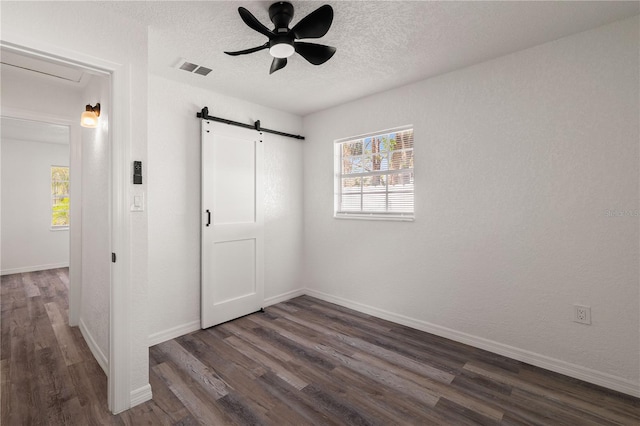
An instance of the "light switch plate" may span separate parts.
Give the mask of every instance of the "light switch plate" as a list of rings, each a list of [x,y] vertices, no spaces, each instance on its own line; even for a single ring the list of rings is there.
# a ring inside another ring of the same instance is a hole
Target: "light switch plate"
[[[133,202],[130,208],[131,212],[140,212],[144,211],[144,196],[143,192],[138,194],[134,194],[133,197]]]

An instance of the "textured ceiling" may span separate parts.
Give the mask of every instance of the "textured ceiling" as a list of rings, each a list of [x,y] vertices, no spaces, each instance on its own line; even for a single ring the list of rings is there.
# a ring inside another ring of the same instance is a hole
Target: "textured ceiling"
[[[247,8],[263,23],[272,29],[267,10],[271,2],[240,1],[220,2],[167,2],[104,2],[99,6],[107,11],[127,16],[149,25],[149,70],[155,74],[303,116],[336,105],[540,44],[640,13],[640,2],[600,2],[513,2],[331,1],[327,2],[293,1],[295,13],[291,26],[321,5],[328,3],[334,8],[334,23],[328,34],[320,40],[308,40],[337,47],[337,54],[322,66],[313,66],[297,54],[290,58],[286,68],[269,75],[271,58],[267,50],[244,56],[231,57],[224,54],[223,50],[238,50],[262,45],[267,38],[248,28],[237,13],[238,5]],[[181,58],[214,69],[207,77],[191,74],[171,67]]]

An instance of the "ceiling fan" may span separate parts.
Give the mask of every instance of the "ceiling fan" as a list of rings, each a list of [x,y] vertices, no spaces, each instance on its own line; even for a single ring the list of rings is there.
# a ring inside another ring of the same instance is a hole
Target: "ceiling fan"
[[[224,53],[233,56],[247,54],[267,49],[274,58],[271,65],[270,74],[285,67],[287,63],[287,58],[296,52],[313,65],[320,65],[330,59],[336,52],[336,48],[319,44],[296,41],[302,39],[323,37],[328,31],[333,21],[333,8],[329,5],[323,5],[299,21],[293,28],[289,29],[289,24],[294,16],[294,9],[292,4],[288,2],[276,2],[269,7],[269,16],[275,28],[270,30],[258,20],[245,8],[239,6],[238,11],[243,21],[252,29],[266,36],[269,40],[264,45],[244,50]]]

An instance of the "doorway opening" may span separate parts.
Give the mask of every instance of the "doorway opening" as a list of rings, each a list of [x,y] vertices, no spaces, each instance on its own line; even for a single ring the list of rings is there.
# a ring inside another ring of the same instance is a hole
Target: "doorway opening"
[[[2,275],[23,273],[69,267],[70,223],[69,219],[70,187],[70,125],[58,124],[2,116],[0,120],[1,136],[1,193],[2,219],[0,261]]]
[[[116,412],[129,408],[129,397],[119,390],[128,388],[127,380],[117,380],[128,372],[127,354],[120,347],[128,345],[127,335],[114,328],[114,311],[122,297],[113,297],[115,275],[121,275],[123,270],[112,265],[111,254],[120,243],[121,217],[120,212],[114,212],[114,194],[122,192],[121,181],[114,179],[113,168],[121,168],[120,144],[114,146],[111,132],[113,109],[112,96],[116,69],[109,64],[92,63],[81,58],[67,58],[2,41],[2,117],[7,119],[46,123],[55,126],[67,126],[69,135],[70,200],[69,209],[69,325],[79,327],[92,353],[106,374],[108,383],[108,404],[111,411]],[[80,116],[86,105],[100,102],[102,108],[99,127],[92,129],[80,128]]]

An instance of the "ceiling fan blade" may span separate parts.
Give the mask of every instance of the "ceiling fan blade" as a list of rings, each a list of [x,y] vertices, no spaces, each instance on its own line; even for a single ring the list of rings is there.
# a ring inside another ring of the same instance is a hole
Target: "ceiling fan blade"
[[[294,45],[295,51],[299,54],[309,62],[315,65],[319,65],[322,64],[328,60],[334,55],[336,51],[335,47],[312,43],[299,42],[295,42]]]
[[[332,24],[333,16],[333,8],[329,5],[324,5],[312,12],[297,23],[291,30],[293,33],[296,39],[315,38],[323,37],[327,32]]]
[[[265,43],[265,44],[261,46],[248,49],[239,51],[229,52],[225,51],[224,53],[229,54],[227,55],[235,56],[252,53],[262,50],[267,49],[268,47],[268,43]]]
[[[239,7],[238,11],[243,21],[251,28],[256,31],[261,33],[270,39],[275,35],[268,28],[255,18],[253,14],[243,7]]]
[[[274,58],[272,62],[270,70],[270,74],[271,74],[280,69],[284,68],[287,64],[287,59],[285,58]]]

